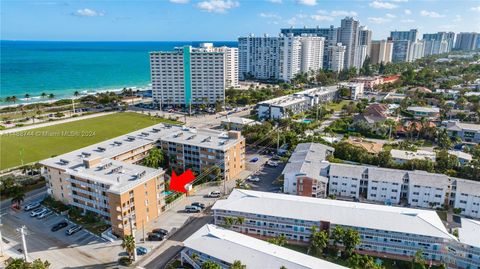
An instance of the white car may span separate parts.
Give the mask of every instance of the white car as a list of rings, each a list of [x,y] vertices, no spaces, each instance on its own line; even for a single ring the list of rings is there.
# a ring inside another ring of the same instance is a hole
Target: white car
[[[53,211],[49,210],[47,210],[36,217],[39,219],[42,219],[47,217],[53,214]]]
[[[254,177],[247,179],[252,182],[259,182],[260,180],[260,178],[258,177]]]
[[[213,191],[209,193],[208,196],[208,197],[213,198],[219,198],[221,195],[222,194],[218,191]]]
[[[41,206],[41,204],[37,202],[35,202],[27,204],[24,208],[25,211],[29,211],[37,208]]]
[[[30,213],[31,218],[32,217],[36,217],[42,214],[47,211],[49,210],[46,208],[39,208],[34,210]]]

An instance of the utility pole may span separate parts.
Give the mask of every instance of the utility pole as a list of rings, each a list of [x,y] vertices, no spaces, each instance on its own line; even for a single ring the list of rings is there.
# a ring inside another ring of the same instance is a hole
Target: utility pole
[[[25,231],[26,227],[24,224],[20,229],[19,227],[20,234],[21,232],[22,245],[24,256],[24,258],[25,262],[29,262],[27,249],[25,237]]]
[[[276,154],[279,154],[279,140],[280,138],[278,130],[277,133],[277,150]]]
[[[76,114],[75,113],[75,104],[74,99],[70,99],[72,100],[72,108],[73,106],[72,115]]]
[[[135,238],[135,234],[132,218],[130,215],[129,220],[130,224],[131,234],[133,238],[134,243],[133,260],[135,261],[137,260],[136,243]]]
[[[144,223],[145,225],[144,219],[142,219],[142,226],[143,240],[144,244],[146,242],[145,235],[145,228]]]

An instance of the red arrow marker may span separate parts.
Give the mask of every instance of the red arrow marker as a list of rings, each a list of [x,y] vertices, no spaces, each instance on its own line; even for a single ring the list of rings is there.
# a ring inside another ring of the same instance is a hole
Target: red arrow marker
[[[189,169],[185,171],[185,172],[178,176],[176,175],[175,171],[172,170],[172,174],[170,184],[170,189],[171,191],[182,192],[186,193],[188,191],[185,189],[185,185],[190,183],[191,182],[195,179],[195,177],[190,169]]]

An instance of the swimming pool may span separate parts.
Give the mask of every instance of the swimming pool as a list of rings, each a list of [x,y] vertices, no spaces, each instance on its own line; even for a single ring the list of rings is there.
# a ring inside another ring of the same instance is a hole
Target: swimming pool
[[[173,193],[172,191],[165,191],[162,193],[166,196],[167,196]]]

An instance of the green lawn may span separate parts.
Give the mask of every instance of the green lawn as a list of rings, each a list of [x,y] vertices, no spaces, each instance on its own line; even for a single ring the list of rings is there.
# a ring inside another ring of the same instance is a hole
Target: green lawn
[[[27,131],[19,132],[0,136],[0,170],[21,165],[23,158],[23,163],[26,164],[37,161],[74,150],[143,128],[162,122],[175,123],[179,123],[174,121],[158,118],[151,117],[131,112],[117,113],[99,117],[60,124],[52,126],[32,129]]]
[[[344,105],[348,104],[351,101],[349,100],[343,100],[338,103],[332,102],[328,103],[326,107],[328,110],[333,109],[335,111],[340,111]]]

